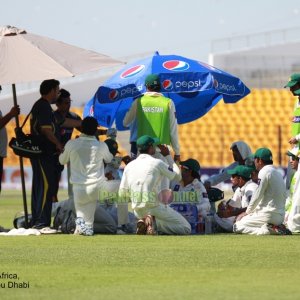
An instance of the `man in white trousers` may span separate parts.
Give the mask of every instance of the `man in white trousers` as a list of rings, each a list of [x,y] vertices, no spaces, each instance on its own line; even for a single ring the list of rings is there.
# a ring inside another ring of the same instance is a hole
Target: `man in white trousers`
[[[74,201],[76,212],[76,228],[74,234],[77,234],[89,236],[93,235],[93,229],[94,217],[97,201],[99,197],[99,191],[105,189],[104,162],[108,163],[112,160],[113,156],[110,152],[107,145],[103,142],[98,141],[95,136],[98,124],[96,119],[92,117],[86,117],[82,122],[82,133],[78,139],[68,141],[63,152],[59,157],[60,164],[66,164],[70,161],[71,169],[71,174],[70,181],[73,185]]]
[[[236,222],[233,226],[233,231],[236,233],[242,233],[255,235],[276,234],[281,233],[284,219],[286,194],[285,184],[281,174],[276,169],[273,165],[272,152],[267,148],[259,148],[254,155],[254,161],[256,169],[259,171],[258,178],[258,186],[252,197],[250,202],[245,212],[239,215]]]
[[[253,194],[257,188],[257,184],[251,180],[251,174],[253,170],[249,167],[242,165],[237,165],[234,169],[226,171],[231,175],[231,181],[233,185],[237,187],[233,196],[229,201],[220,203],[217,213],[214,216],[215,220],[220,227],[225,230],[229,232],[233,232],[233,225],[237,216],[241,213],[246,211],[246,209],[250,202]]]
[[[119,201],[131,201],[134,212],[139,219],[137,226],[137,234],[154,234],[158,233],[174,235],[186,235],[191,233],[191,227],[185,218],[167,205],[158,200],[163,197],[164,191],[161,190],[161,182],[163,177],[178,181],[182,178],[178,167],[171,157],[167,147],[164,148],[163,154],[172,168],[161,160],[153,157],[155,151],[155,147],[159,142],[157,138],[153,138],[147,135],[143,135],[137,140],[137,144],[140,154],[136,159],[132,161],[125,167],[119,190]]]

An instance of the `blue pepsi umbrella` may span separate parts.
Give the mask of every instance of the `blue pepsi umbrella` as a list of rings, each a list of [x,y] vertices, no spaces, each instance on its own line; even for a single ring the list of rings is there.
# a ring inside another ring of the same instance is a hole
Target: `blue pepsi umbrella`
[[[146,92],[145,79],[149,74],[158,74],[160,79],[162,89],[161,92],[167,97],[172,99],[175,105],[178,124],[182,124],[190,122],[203,116],[219,102],[221,98],[227,103],[235,103],[251,92],[244,83],[238,78],[228,73],[202,62],[175,55],[160,55],[157,51],[153,56],[128,64],[119,71],[99,87],[95,95],[86,105],[84,111],[84,116],[92,115],[97,119],[100,125],[107,127],[111,127],[114,121],[118,130],[126,130],[122,123],[125,115],[134,100]]]

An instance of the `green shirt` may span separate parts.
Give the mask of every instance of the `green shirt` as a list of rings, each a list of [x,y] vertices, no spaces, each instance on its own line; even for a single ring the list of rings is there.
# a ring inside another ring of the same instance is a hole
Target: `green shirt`
[[[292,132],[292,136],[294,137],[300,133],[300,107],[298,103],[300,101],[297,99],[295,104],[295,108],[293,113],[294,119],[293,117]]]
[[[137,120],[138,134],[138,138],[143,135],[147,135],[159,138],[161,144],[165,144],[170,145],[171,143],[170,122],[169,109],[171,100],[163,96],[145,95],[138,99],[137,100]]]

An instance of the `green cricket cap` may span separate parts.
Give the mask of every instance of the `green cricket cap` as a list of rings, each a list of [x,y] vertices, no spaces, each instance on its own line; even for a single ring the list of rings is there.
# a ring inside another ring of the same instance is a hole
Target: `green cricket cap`
[[[285,89],[287,87],[292,87],[298,83],[300,83],[300,73],[295,73],[293,74],[292,74],[289,80],[285,86],[284,85]],[[300,89],[297,90],[293,92],[296,93],[294,94],[299,95],[300,93]]]
[[[154,138],[148,135],[144,135],[137,139],[137,147],[141,150],[145,150],[150,146],[154,145],[158,145],[159,144],[159,140],[158,138]]]
[[[145,80],[145,85],[148,86],[153,86],[160,85],[160,83],[159,76],[156,74],[151,74],[147,76]]]
[[[253,155],[254,158],[259,158],[265,161],[273,161],[272,154],[271,150],[267,148],[260,148],[258,149],[257,149],[255,153]]]
[[[249,179],[251,178],[251,174],[253,170],[252,168],[243,165],[239,165],[232,169],[227,171],[228,174],[232,175],[236,175],[241,176],[245,178]]]
[[[189,169],[190,170],[197,172],[201,171],[200,170],[200,165],[198,161],[194,159],[188,159],[188,160],[180,162],[180,166],[181,165]]]

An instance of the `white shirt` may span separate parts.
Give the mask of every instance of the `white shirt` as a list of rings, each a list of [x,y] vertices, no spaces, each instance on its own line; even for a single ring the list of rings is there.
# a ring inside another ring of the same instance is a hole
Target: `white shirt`
[[[170,128],[171,144],[174,151],[176,155],[180,155],[180,147],[178,137],[178,129],[176,115],[175,106],[172,100],[170,103],[171,104],[169,110]],[[134,101],[132,104],[130,109],[126,114],[123,121],[123,124],[126,128],[135,122],[136,125],[137,107],[137,102],[139,101]],[[156,95],[163,96],[163,94],[155,92],[146,92],[145,95],[151,95],[155,96]],[[134,141],[136,140],[130,140],[132,141],[130,142]],[[130,133],[133,134],[134,136],[134,133]]]
[[[250,202],[253,194],[254,193],[258,186],[256,183],[251,180],[248,180],[243,187],[239,188],[240,189],[241,197],[241,208],[247,208]]]
[[[0,157],[6,157],[7,155],[7,141],[8,143],[7,131],[5,127],[4,125],[4,127],[0,129]],[[0,113],[0,118],[4,117],[3,116],[1,110]]]
[[[90,136],[81,134],[79,138],[72,140],[70,140],[66,143],[64,151],[59,157],[59,161],[62,165],[66,164],[70,161],[71,172],[70,181],[73,184],[80,184],[87,185],[94,184],[101,181],[105,181],[104,166],[103,159],[107,164],[112,160],[113,156],[109,151],[108,146],[103,142],[99,142],[94,136]]]
[[[147,154],[140,154],[136,159],[132,161],[125,167],[121,182],[119,191],[121,200],[131,200],[133,209],[147,207],[156,207],[159,203],[158,196],[161,191],[161,182],[164,176],[171,180],[173,179],[180,180],[181,178],[179,167],[174,163],[173,165],[174,171],[165,163],[159,159],[157,159]]]
[[[210,211],[210,203],[208,197],[207,192],[202,182],[197,179],[194,179],[191,183],[185,186],[181,184],[174,182],[171,183],[171,188],[174,192],[173,193],[173,202],[174,204],[181,203],[188,203],[195,204],[197,207],[200,214],[205,215]]]
[[[258,176],[259,180],[259,184],[253,195],[248,207],[245,213],[249,214],[255,211],[269,212],[273,212],[278,213],[284,216],[285,212],[286,188],[282,177],[280,173],[276,169],[273,165],[265,165],[259,172]]]

